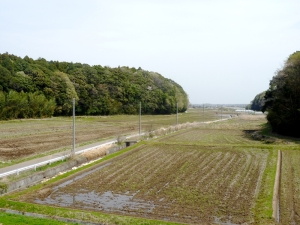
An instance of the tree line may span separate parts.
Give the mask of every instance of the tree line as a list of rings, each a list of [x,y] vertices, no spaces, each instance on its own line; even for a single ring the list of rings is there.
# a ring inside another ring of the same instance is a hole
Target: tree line
[[[271,80],[267,91],[262,93],[257,96],[256,100],[260,100],[261,109],[263,112],[267,112],[267,118],[268,122],[271,126],[273,132],[280,134],[292,136],[296,137],[300,137],[300,70],[300,51],[297,51],[289,56],[285,62],[282,68],[278,70]],[[254,98],[252,105],[255,101]]]
[[[19,93],[12,90],[7,93],[0,92],[0,118],[3,119],[27,118],[33,118],[50,117],[53,115],[55,107],[55,102],[54,98],[47,100],[44,95],[37,92],[31,93],[25,93],[22,91]]]
[[[147,71],[140,68],[119,67],[113,68],[99,65],[91,66],[87,64],[68,62],[51,61],[41,58],[35,60],[26,56],[23,58],[6,53],[0,55],[0,119],[27,118],[34,118],[54,116],[68,116],[72,114],[72,99],[75,98],[76,102],[76,114],[81,115],[102,115],[125,114],[137,114],[139,102],[142,102],[142,110],[144,114],[170,114],[176,112],[176,104],[178,101],[178,111],[182,112],[186,111],[188,104],[188,96],[181,86],[172,80],[165,78],[159,73]]]
[[[262,108],[265,102],[265,95],[266,91],[264,91],[256,95],[249,105],[246,106],[246,109],[248,109],[256,111],[262,111]]]

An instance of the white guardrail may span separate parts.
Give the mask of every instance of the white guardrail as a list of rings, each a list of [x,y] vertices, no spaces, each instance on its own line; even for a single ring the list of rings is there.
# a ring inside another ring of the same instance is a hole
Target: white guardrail
[[[50,164],[54,162],[61,161],[70,156],[70,153],[65,155],[51,159],[38,163],[28,166],[16,169],[0,174],[0,178],[14,174],[20,175],[19,174],[20,172],[32,169],[37,170],[35,169],[44,165]],[[113,140],[99,145],[88,148],[81,150],[75,152],[75,154],[81,154],[88,151],[101,147],[107,145],[112,144],[117,142],[117,140]],[[139,136],[139,134],[134,134],[136,135],[133,135],[126,137],[126,139],[131,138],[137,136]],[[143,134],[140,135],[144,135],[144,132]]]

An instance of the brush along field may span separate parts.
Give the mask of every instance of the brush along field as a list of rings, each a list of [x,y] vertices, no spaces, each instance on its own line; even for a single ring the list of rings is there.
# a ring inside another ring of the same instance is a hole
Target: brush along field
[[[281,224],[300,224],[300,176],[299,178],[300,170],[300,157],[299,150],[287,150],[282,152],[282,169],[280,189],[281,189],[280,200],[280,220]]]
[[[250,134],[261,127],[260,126],[266,119],[262,116],[240,116],[232,120],[216,123],[212,123],[178,132],[143,144],[133,150],[102,163],[97,168],[54,184],[47,185],[40,190],[33,193],[22,195],[21,200],[37,204],[73,208],[146,218],[192,224],[273,224],[272,216],[272,196],[275,175],[278,143],[270,144],[251,139]],[[297,148],[297,143],[290,143],[287,145]]]
[[[5,121],[0,121],[0,166],[4,166],[13,160],[18,160],[37,156],[41,154],[48,154],[51,152],[71,148],[72,142],[72,117],[53,117],[55,118],[37,119],[28,119]],[[121,135],[135,134],[138,133],[138,115],[117,115],[114,116],[76,117],[76,144],[81,145],[102,140],[108,138],[115,138]],[[176,124],[176,115],[158,115],[154,116],[148,115],[142,115],[142,132],[148,132],[163,127],[167,127]],[[192,109],[185,113],[179,114],[179,123],[205,121],[215,120],[220,118],[220,112],[216,109],[206,109],[203,117],[203,110]],[[234,113],[233,111],[223,110],[224,117],[230,113]]]

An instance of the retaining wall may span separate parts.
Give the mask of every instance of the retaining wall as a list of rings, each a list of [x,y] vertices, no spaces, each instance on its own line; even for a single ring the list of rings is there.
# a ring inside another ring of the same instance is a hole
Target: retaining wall
[[[78,166],[82,165],[83,163],[87,163],[88,161],[85,157],[79,156],[74,159],[64,163],[60,165],[53,168],[50,168],[45,171],[37,172],[32,175],[29,176],[7,184],[1,184],[0,187],[0,195],[3,194],[7,193],[20,189],[26,188],[40,182],[44,179],[46,178],[50,178],[60,173],[60,172],[64,172]],[[109,149],[108,150],[108,154],[111,154],[127,147],[123,144],[121,145],[114,146]]]
[[[60,173],[68,170],[75,166],[78,166],[82,164],[87,162],[87,160],[86,159],[82,157],[78,157],[78,158],[69,161],[53,168],[50,168],[44,171],[39,172],[35,173],[34,174],[19,180],[11,182],[12,183],[7,184],[7,188],[6,192],[10,192],[19,189],[25,188],[37,183],[43,180],[43,179],[52,177]]]

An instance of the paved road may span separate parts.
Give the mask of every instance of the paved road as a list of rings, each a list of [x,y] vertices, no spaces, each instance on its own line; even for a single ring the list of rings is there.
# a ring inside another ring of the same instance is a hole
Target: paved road
[[[71,147],[70,150],[68,150],[50,155],[38,158],[37,158],[27,161],[17,164],[12,165],[7,167],[1,168],[0,169],[0,176],[1,178],[1,174],[20,169],[26,167],[34,165],[40,163],[49,161],[49,160],[64,156],[65,156],[71,153]],[[115,139],[109,139],[111,140],[106,140],[99,142],[83,146],[75,148],[75,152],[79,152],[85,149],[94,148],[101,145],[106,144],[117,140]]]
[[[9,175],[4,173],[7,173],[12,172],[16,173],[18,169],[19,170],[23,170],[21,169],[24,168],[32,166],[41,163],[45,163],[50,161],[48,160],[50,160],[68,155],[71,153],[71,147],[70,150],[68,150],[50,155],[34,159],[17,164],[2,168],[0,168],[0,178]],[[110,140],[106,140],[88,145],[83,146],[75,148],[75,153],[86,149],[90,149],[95,148],[104,144],[113,143],[111,142],[116,142],[116,139],[108,139]],[[227,117],[226,119],[222,119],[213,121],[208,121],[203,123],[211,123],[229,119]],[[134,135],[127,136],[127,139],[136,136],[138,136],[138,134]]]

